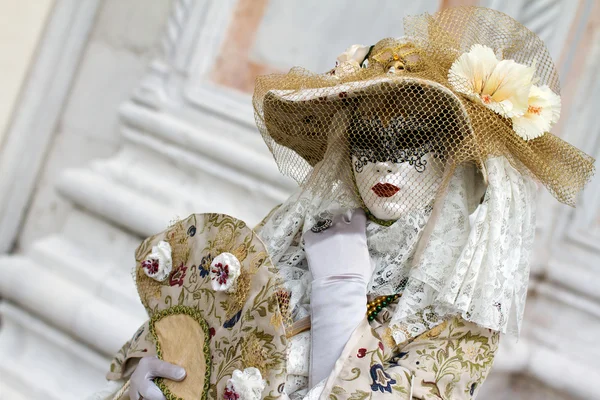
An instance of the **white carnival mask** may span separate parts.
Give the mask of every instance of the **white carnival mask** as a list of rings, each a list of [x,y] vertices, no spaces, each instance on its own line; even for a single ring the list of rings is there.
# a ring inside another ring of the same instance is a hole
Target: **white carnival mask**
[[[352,163],[355,180],[358,191],[365,205],[374,217],[386,221],[393,221],[398,219],[404,214],[412,210],[428,206],[434,198],[439,187],[442,177],[442,173],[433,152],[422,153],[417,150],[407,150],[408,156],[400,162],[370,160],[356,155],[352,155]]]

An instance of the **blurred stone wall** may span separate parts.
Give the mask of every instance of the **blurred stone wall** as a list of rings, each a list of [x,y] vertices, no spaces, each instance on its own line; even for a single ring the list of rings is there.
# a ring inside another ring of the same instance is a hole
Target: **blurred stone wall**
[[[196,212],[225,212],[253,224],[292,192],[295,184],[281,176],[255,127],[250,98],[255,75],[302,65],[322,72],[334,63],[336,55],[353,43],[372,43],[381,37],[400,36],[403,16],[464,4],[479,4],[505,11],[539,34],[547,43],[561,73],[563,90],[563,116],[555,132],[596,157],[600,154],[600,126],[594,113],[600,108],[600,82],[596,77],[600,62],[600,4],[595,0],[437,1],[384,0],[374,3],[356,0],[308,1],[286,0],[86,0],[56,0],[0,150],[0,253],[0,352],[0,399],[80,399],[102,386],[109,359],[146,319],[132,281],[133,251],[141,239],[164,229],[171,220]],[[492,375],[479,397],[483,399],[597,399],[595,384],[599,377],[600,296],[597,290],[600,274],[600,179],[594,178],[574,210],[558,204],[546,193],[541,191],[537,246],[532,262],[532,284],[522,339],[517,344],[505,339]]]

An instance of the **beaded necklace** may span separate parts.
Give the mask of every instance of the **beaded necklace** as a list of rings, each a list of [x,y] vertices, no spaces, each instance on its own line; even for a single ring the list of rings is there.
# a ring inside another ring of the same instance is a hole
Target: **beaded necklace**
[[[377,315],[381,312],[383,308],[387,306],[399,298],[402,294],[396,294],[389,296],[381,296],[372,301],[367,303],[367,316],[369,321],[373,321]]]

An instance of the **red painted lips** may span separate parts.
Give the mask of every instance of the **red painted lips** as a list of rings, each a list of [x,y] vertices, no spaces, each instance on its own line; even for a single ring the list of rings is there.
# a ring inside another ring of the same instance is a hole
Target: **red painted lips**
[[[396,193],[401,189],[396,186],[392,184],[388,183],[377,183],[376,185],[372,187],[372,189],[377,196],[382,197],[390,197],[396,194]]]

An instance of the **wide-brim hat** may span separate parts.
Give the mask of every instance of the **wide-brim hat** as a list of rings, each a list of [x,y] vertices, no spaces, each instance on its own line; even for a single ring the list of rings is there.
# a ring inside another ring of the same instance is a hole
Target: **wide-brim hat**
[[[268,91],[263,103],[266,127],[273,140],[278,144],[292,149],[312,166],[316,165],[323,157],[326,151],[329,138],[329,130],[338,112],[345,109],[349,110],[362,101],[372,101],[373,96],[380,96],[389,101],[393,116],[400,116],[436,128],[438,134],[453,135],[456,140],[472,136],[472,129],[468,113],[458,96],[446,87],[434,81],[410,76],[398,76],[391,73],[366,80],[352,81],[319,88],[278,90]],[[444,109],[445,113],[443,120],[444,127],[435,125],[443,123],[438,114]],[[430,107],[433,102],[440,105],[440,109]],[[436,141],[430,134],[429,140]]]
[[[481,167],[488,157],[503,156],[522,173],[532,176],[545,185],[558,200],[574,206],[576,195],[590,179],[594,170],[592,158],[549,132],[560,116],[560,91],[557,71],[546,47],[539,37],[511,17],[498,11],[477,7],[455,7],[430,15],[407,17],[404,22],[405,37],[384,39],[372,46],[354,46],[339,57],[336,67],[325,73],[317,74],[295,66],[288,74],[272,74],[257,78],[253,100],[257,125],[282,172],[305,184],[314,166],[324,158],[333,145],[340,147],[340,141],[331,141],[332,135],[339,134],[347,120],[340,111],[350,110],[360,102],[379,101],[386,95],[392,105],[391,112],[425,119],[430,125],[428,136],[438,142],[454,165],[470,161]]]

